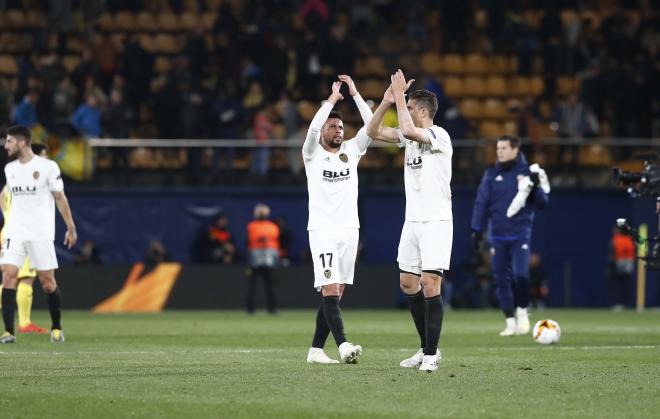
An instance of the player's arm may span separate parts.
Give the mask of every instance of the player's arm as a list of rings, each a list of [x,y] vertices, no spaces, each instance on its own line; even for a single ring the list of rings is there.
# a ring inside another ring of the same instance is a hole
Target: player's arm
[[[487,219],[488,204],[490,200],[490,175],[489,177],[488,169],[484,174],[479,186],[473,209],[471,224],[471,229],[474,231],[480,232]]]
[[[338,77],[340,81],[341,81],[347,85],[349,89],[349,93],[352,97],[355,102],[360,114],[364,124],[367,125],[372,118],[373,114],[370,107],[364,100],[357,89],[353,80],[349,75],[339,75]]]
[[[5,200],[5,196],[7,192],[7,188],[5,185],[0,192],[0,210],[4,213],[6,210],[5,205],[6,201]]]
[[[77,241],[77,235],[76,228],[70,208],[67,197],[63,191],[53,192],[53,194],[57,208],[64,221],[67,228],[65,235],[64,245],[69,249],[73,247]]]
[[[367,126],[367,134],[369,137],[390,143],[400,143],[400,139],[399,134],[395,128],[382,126],[382,122],[387,111],[394,102],[394,98],[391,89],[390,85],[383,95],[383,99],[377,108]]]
[[[391,87],[396,105],[400,130],[403,136],[407,139],[425,144],[431,144],[431,141],[428,130],[420,127],[415,127],[407,107],[405,92],[409,85],[406,81],[404,76],[401,70],[399,70],[391,76]]]
[[[343,99],[343,95],[339,91],[341,86],[341,82],[334,82],[332,86],[332,92],[328,98],[317,112],[310,124],[302,150],[303,157],[306,159],[310,159],[317,147],[319,147],[319,135],[322,128],[334,106],[338,101]]]

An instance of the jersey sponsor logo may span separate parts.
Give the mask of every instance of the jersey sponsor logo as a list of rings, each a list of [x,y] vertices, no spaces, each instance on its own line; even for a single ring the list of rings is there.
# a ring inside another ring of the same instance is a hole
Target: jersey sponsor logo
[[[10,188],[11,194],[14,195],[20,195],[35,194],[37,189],[37,188],[36,184],[35,186],[14,186]]]
[[[323,181],[330,182],[339,182],[350,179],[350,169],[348,168],[339,172],[327,170],[323,170]]]
[[[436,139],[438,138],[436,136],[432,129],[428,128],[428,130],[435,140]]]
[[[40,174],[38,171],[34,171],[36,172],[33,172],[33,177],[36,181],[39,178]]]
[[[498,175],[495,179],[495,181],[503,181],[503,177],[500,175]]]
[[[341,153],[339,156],[339,158],[343,163],[347,163],[348,161],[348,157],[345,153]]]
[[[418,156],[413,159],[408,159],[406,163],[407,166],[414,170],[420,169],[422,166],[422,156]]]
[[[330,279],[332,275],[331,271],[328,269],[327,268],[324,272],[324,275],[326,279]]]

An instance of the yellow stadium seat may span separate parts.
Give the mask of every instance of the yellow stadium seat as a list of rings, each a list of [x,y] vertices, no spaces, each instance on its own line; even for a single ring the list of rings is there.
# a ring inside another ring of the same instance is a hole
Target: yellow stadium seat
[[[178,16],[170,12],[165,12],[167,13],[162,13],[158,15],[157,20],[158,29],[161,31],[170,32],[178,32],[181,28],[181,24]]]
[[[64,56],[62,59],[62,63],[66,70],[70,73],[80,64],[81,60],[80,56],[76,55],[67,55],[69,56]]]
[[[457,77],[447,77],[442,80],[442,84],[443,88],[445,94],[451,97],[460,97],[465,95],[465,88],[463,78]]]
[[[155,72],[160,75],[167,73],[171,68],[172,66],[171,59],[167,57],[163,56],[157,56],[155,60]]]
[[[491,76],[486,79],[486,90],[487,94],[491,96],[495,96],[499,97],[508,95],[508,88],[506,79],[502,77],[498,76]]]
[[[130,12],[124,11],[120,11],[115,14],[115,19],[116,28],[121,31],[128,32],[132,32],[137,29],[136,24],[136,19],[134,15]]]
[[[509,73],[509,69],[510,65],[509,62],[510,60],[508,56],[501,55],[497,55],[489,58],[488,67],[489,73],[494,74],[505,74]]]
[[[479,97],[486,95],[486,88],[485,83],[483,78],[479,77],[472,76],[464,78],[464,94],[468,96],[472,96]]]
[[[155,36],[154,40],[154,44],[155,52],[163,54],[176,54],[180,52],[181,47],[178,41],[174,36],[166,34],[160,33]]]
[[[461,74],[465,73],[466,69],[465,68],[465,64],[462,56],[457,54],[451,54],[444,56],[442,65],[444,72],[454,74]]]
[[[580,147],[578,159],[580,165],[587,166],[594,166],[607,167],[612,165],[612,159],[608,149],[602,145],[598,144],[594,144]]]
[[[579,90],[579,84],[577,79],[573,77],[558,77],[556,83],[557,93],[561,96],[566,96],[572,93],[577,93]]]
[[[459,104],[459,108],[462,114],[465,118],[472,119],[477,119],[483,117],[482,105],[480,101],[473,99],[462,99]]]
[[[505,106],[500,100],[494,99],[487,99],[483,105],[483,115],[485,118],[502,119],[507,117],[508,111]]]
[[[543,94],[545,90],[545,86],[544,81],[540,76],[535,76],[530,78],[531,95],[535,96],[539,96]]]
[[[504,135],[517,136],[518,136],[518,129],[517,122],[512,120],[508,120],[503,123],[503,127]]]
[[[482,121],[479,125],[479,137],[486,139],[493,139],[498,138],[504,135],[504,130],[503,126],[499,122],[487,120],[488,121]]]
[[[153,53],[156,49],[153,37],[149,35],[143,34],[139,36],[139,42],[143,49],[149,52]]]
[[[512,77],[509,81],[509,94],[516,96],[528,96],[531,92],[531,84],[528,78],[519,76],[515,76],[517,77]]]
[[[156,18],[152,13],[146,11],[142,11],[137,15],[136,22],[136,27],[138,31],[145,32],[154,32],[158,30]]]
[[[298,112],[301,118],[306,122],[308,122],[312,120],[318,109],[315,105],[308,101],[303,100],[298,103]]]
[[[483,55],[477,54],[470,54],[465,57],[465,69],[467,73],[472,74],[484,74],[488,72],[488,66],[487,59]]]
[[[217,18],[217,14],[213,12],[206,12],[201,15],[201,24],[203,28],[207,31],[211,30],[212,29]]]
[[[372,99],[378,101],[382,98],[386,88],[389,86],[384,79],[376,78],[370,78],[356,84],[361,93],[364,98]]]
[[[422,71],[431,75],[440,75],[443,70],[443,62],[440,56],[435,53],[428,52],[421,55],[421,65]]]
[[[13,56],[6,55],[2,55],[0,58],[0,75],[5,76],[15,76],[18,72],[17,64]]]
[[[186,12],[181,15],[181,26],[185,29],[190,31],[194,30],[200,26],[200,19],[198,15],[190,12]]]

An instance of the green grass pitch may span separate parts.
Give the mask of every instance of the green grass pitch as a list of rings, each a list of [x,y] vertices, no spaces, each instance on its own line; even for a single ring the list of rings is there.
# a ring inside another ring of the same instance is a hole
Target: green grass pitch
[[[560,322],[563,334],[560,344],[547,347],[536,344],[530,336],[504,338],[497,336],[504,323],[498,311],[454,311],[446,313],[441,341],[443,359],[437,372],[432,374],[399,368],[399,361],[415,352],[418,339],[407,311],[344,310],[345,327],[350,341],[363,345],[363,356],[357,365],[308,365],[305,360],[313,331],[314,311],[285,311],[273,317],[262,313],[251,317],[236,311],[200,312],[169,312],[153,315],[96,315],[86,312],[64,312],[63,321],[67,342],[53,346],[45,335],[19,335],[16,344],[0,345],[0,418],[123,418],[142,417],[165,418],[398,418],[542,418],[653,418],[660,416],[660,311],[611,313],[607,311],[551,310],[533,313],[532,321],[548,317]],[[47,325],[47,313],[38,311],[33,317],[40,325]],[[336,358],[336,347],[330,337],[325,352]]]

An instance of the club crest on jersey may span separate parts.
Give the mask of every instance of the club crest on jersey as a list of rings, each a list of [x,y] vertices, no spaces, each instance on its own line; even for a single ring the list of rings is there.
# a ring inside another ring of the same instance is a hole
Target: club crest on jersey
[[[324,275],[326,279],[330,279],[332,275],[331,271],[327,269],[324,271]]]
[[[341,153],[339,156],[339,158],[343,163],[347,163],[348,161],[348,157],[345,153]]]
[[[39,178],[40,174],[38,171],[34,171],[36,172],[33,172],[33,177],[36,181]]]

